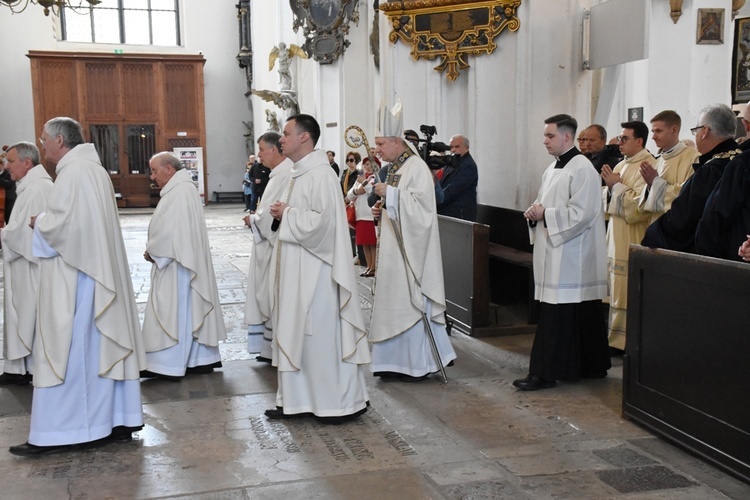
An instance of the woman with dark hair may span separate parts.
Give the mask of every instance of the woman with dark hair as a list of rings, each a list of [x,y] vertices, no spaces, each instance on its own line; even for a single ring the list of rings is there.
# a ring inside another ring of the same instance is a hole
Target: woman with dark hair
[[[361,160],[360,153],[349,151],[346,156],[346,166],[341,175],[341,183],[343,196],[346,197],[348,192],[354,185],[358,176],[357,167]]]

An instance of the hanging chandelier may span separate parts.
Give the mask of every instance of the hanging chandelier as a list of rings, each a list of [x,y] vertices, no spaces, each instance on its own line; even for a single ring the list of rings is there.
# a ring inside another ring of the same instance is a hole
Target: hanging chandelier
[[[85,5],[83,0],[0,0],[0,5],[5,5],[9,7],[13,13],[18,13],[22,12],[28,7],[29,3],[44,6],[44,15],[49,16],[51,9],[53,13],[57,14],[62,7],[68,7],[75,10],[75,9],[86,8],[89,6],[94,6],[102,2],[99,0],[84,0],[89,5]]]

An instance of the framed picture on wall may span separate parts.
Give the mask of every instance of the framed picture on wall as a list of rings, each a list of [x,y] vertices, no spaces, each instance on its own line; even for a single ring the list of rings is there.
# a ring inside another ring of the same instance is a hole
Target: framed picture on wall
[[[750,101],[750,18],[740,18],[735,20],[735,30],[732,63],[732,95],[733,103],[742,103]]]
[[[643,121],[643,107],[637,107],[635,108],[628,108],[628,114],[626,122],[627,121]]]
[[[725,9],[714,9],[698,8],[696,44],[724,44],[724,17]]]

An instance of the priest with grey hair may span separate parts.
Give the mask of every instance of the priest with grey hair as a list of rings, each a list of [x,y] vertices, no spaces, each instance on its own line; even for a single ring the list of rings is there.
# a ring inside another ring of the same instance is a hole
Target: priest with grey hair
[[[210,250],[205,219],[198,192],[189,171],[183,168],[178,158],[170,152],[160,152],[150,159],[151,179],[161,188],[160,199],[149,225],[147,247],[144,258],[153,264],[151,274],[151,287],[144,317],[143,334],[147,355],[148,369],[140,374],[144,377],[160,377],[174,382],[187,374],[207,374],[222,366],[218,343],[227,337]]]
[[[372,370],[376,376],[410,382],[422,380],[452,363],[456,356],[446,330],[444,316],[446,306],[433,176],[425,162],[404,142],[400,101],[391,111],[382,105],[379,115],[378,130],[375,135],[376,151],[384,161],[391,163],[385,182],[375,183],[374,192],[382,198],[373,208],[373,215],[381,221],[376,283],[369,339],[372,344]],[[433,350],[433,340],[439,356]]]
[[[142,429],[143,423],[139,371],[145,367],[145,357],[128,263],[111,180],[93,145],[85,142],[80,124],[70,117],[52,118],[45,124],[41,138],[47,160],[56,164],[57,177],[48,199],[46,211],[30,219],[34,228],[33,255],[40,258],[39,307],[37,318],[37,335],[33,346],[34,366],[34,386],[28,442],[10,448],[10,453],[27,457],[72,450],[79,444],[111,441],[130,442],[132,432]]]
[[[32,349],[36,326],[37,298],[39,279],[39,259],[33,255],[32,248],[33,231],[29,226],[30,218],[46,209],[47,201],[53,186],[53,181],[40,162],[40,152],[34,144],[27,142],[19,142],[8,147],[6,161],[11,180],[16,183],[17,200],[7,226],[0,233],[3,251],[4,289],[4,335],[3,340],[4,372],[0,377],[0,385],[27,385],[31,380],[33,372]]]

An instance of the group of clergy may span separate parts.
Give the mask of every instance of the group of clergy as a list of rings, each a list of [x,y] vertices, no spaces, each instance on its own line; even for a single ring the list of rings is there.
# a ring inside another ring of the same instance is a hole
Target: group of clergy
[[[740,145],[735,141],[737,118],[727,105],[715,104],[701,110],[698,126],[690,129],[695,136],[697,149],[680,140],[681,118],[675,111],[661,111],[650,120],[652,137],[661,153],[656,158],[645,148],[650,128],[641,121],[623,122],[618,144],[624,159],[615,166],[604,165],[599,176],[592,163],[572,145],[578,123],[569,115],[557,115],[545,121],[545,146],[556,159],[545,171],[538,197],[524,215],[529,221],[531,241],[534,246],[535,298],[541,301],[540,314],[527,377],[513,382],[520,390],[537,390],[556,386],[556,380],[572,381],[604,377],[611,365],[609,355],[626,349],[627,285],[629,246],[636,244],[735,260],[750,259],[750,209],[750,152],[750,140]],[[603,320],[601,300],[609,295],[608,333]],[[746,109],[743,121],[746,133],[750,132],[750,109]]]
[[[310,417],[327,424],[339,424],[358,417],[368,409],[369,401],[364,375],[367,364],[376,376],[402,381],[419,381],[451,364],[456,357],[444,325],[445,300],[433,180],[428,167],[403,139],[400,104],[392,110],[382,108],[375,139],[377,155],[390,164],[387,178],[372,188],[380,198],[372,212],[380,221],[379,275],[375,286],[371,327],[366,333],[351,256],[350,238],[338,180],[324,152],[315,148],[321,129],[313,116],[300,114],[288,118],[281,136],[271,131],[258,138],[258,153],[261,161],[272,169],[266,192],[255,213],[244,218],[253,235],[245,318],[248,325],[248,351],[260,353],[257,360],[269,362],[278,369],[277,405],[264,413],[271,419]]]
[[[42,165],[38,148],[32,143],[22,142],[9,146],[7,158],[12,178],[17,184],[18,199],[9,224],[1,233],[4,250],[5,304],[4,373],[0,382],[26,384],[34,377],[29,441],[9,449],[12,454],[29,457],[72,450],[84,445],[112,442],[130,442],[133,432],[143,428],[140,378],[149,376],[177,380],[188,373],[209,373],[221,365],[218,342],[226,337],[203,212],[197,190],[178,158],[170,153],[159,153],[150,160],[151,178],[161,189],[161,198],[150,223],[145,258],[152,262],[151,287],[143,328],[139,323],[129,268],[111,180],[92,143],[85,143],[80,124],[71,118],[59,117],[46,122],[40,139],[46,159],[57,166],[54,183]]]

